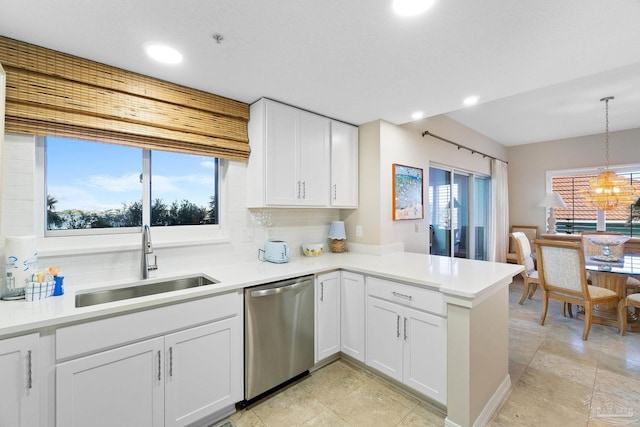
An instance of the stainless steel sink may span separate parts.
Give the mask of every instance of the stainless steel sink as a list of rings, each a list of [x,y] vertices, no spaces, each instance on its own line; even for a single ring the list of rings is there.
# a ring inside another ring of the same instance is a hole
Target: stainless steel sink
[[[185,289],[210,285],[220,283],[217,279],[212,279],[202,276],[189,277],[151,283],[147,283],[126,287],[109,289],[76,294],[75,307],[83,307],[134,298]]]

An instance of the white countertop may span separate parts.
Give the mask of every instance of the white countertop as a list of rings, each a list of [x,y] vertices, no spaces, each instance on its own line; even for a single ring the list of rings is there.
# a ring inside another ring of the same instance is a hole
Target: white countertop
[[[404,282],[442,292],[448,301],[470,307],[512,282],[513,277],[523,269],[519,265],[469,260],[404,252],[383,256],[352,253],[335,254],[327,252],[318,257],[294,257],[290,263],[280,264],[256,261],[224,266],[210,266],[197,271],[185,271],[153,276],[149,281],[151,286],[154,281],[196,275],[204,275],[219,280],[217,284],[79,308],[75,308],[75,294],[90,290],[138,284],[143,281],[115,282],[89,286],[65,286],[65,295],[32,302],[18,301],[0,301],[0,338],[8,336],[95,318],[222,293],[251,286],[309,274],[314,274],[338,269],[342,269]]]

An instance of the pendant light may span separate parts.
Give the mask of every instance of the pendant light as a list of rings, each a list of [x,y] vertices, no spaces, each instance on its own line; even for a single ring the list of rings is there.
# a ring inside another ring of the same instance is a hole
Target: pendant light
[[[635,202],[638,195],[639,189],[630,184],[630,179],[619,176],[614,172],[609,170],[609,114],[608,107],[609,101],[614,99],[613,95],[599,100],[605,102],[606,125],[605,138],[605,145],[606,159],[605,170],[589,181],[589,187],[582,191],[582,195],[585,197],[586,203],[601,210],[605,211],[613,209],[619,206],[628,206]]]

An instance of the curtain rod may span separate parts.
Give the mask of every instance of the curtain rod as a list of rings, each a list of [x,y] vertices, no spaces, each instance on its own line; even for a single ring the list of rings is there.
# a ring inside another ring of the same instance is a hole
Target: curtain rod
[[[469,151],[473,154],[479,154],[483,156],[483,158],[488,158],[501,161],[508,164],[508,162],[490,155],[470,148],[463,145],[442,137],[432,133],[428,131],[424,131],[422,134],[423,137],[428,135],[446,142],[451,144],[457,146],[458,150],[465,149]]]

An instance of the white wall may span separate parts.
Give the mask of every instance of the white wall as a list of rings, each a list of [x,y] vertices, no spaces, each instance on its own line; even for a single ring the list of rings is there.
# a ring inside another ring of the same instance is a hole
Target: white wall
[[[410,252],[428,253],[428,208],[426,204],[428,196],[428,169],[432,162],[465,170],[490,175],[490,159],[466,150],[458,150],[456,146],[428,136],[422,138],[422,131],[427,130],[468,147],[495,157],[506,159],[507,155],[505,147],[445,116],[438,116],[400,126],[383,121],[375,121],[360,126],[360,208],[343,216],[347,229],[348,241],[353,244],[373,245],[385,248],[403,248]],[[421,168],[424,174],[425,218],[421,220],[392,221],[392,167],[394,163]],[[362,225],[364,235],[360,238],[355,236],[355,225]]]
[[[510,222],[517,225],[537,225],[541,232],[546,231],[546,213],[544,208],[537,206],[544,197],[546,186],[546,172],[550,170],[561,170],[579,168],[603,167],[605,163],[605,151],[604,134],[586,136],[517,146],[508,148],[509,198]],[[610,165],[627,165],[640,162],[640,129],[610,132]]]
[[[23,135],[7,134],[1,152],[2,188],[0,199],[2,208],[0,218],[0,252],[4,259],[4,237],[18,235],[38,235],[39,268],[59,265],[65,276],[65,286],[77,284],[96,284],[117,280],[135,280],[140,277],[141,243],[140,233],[110,236],[42,238],[43,231],[38,229],[36,208],[37,180],[35,138]],[[159,266],[158,274],[176,274],[188,271],[197,272],[201,266],[242,262],[256,259],[257,251],[268,237],[287,240],[291,246],[293,256],[301,256],[299,248],[302,241],[314,241],[326,243],[330,221],[339,219],[340,212],[336,209],[278,209],[250,210],[246,209],[246,162],[229,161],[224,169],[226,186],[223,190],[222,208],[223,226],[217,231],[201,233],[195,241],[176,238],[173,227],[152,230],[152,239]],[[270,215],[272,226],[266,227],[253,220],[251,213],[263,212]],[[0,262],[0,277],[4,277],[5,264]]]

